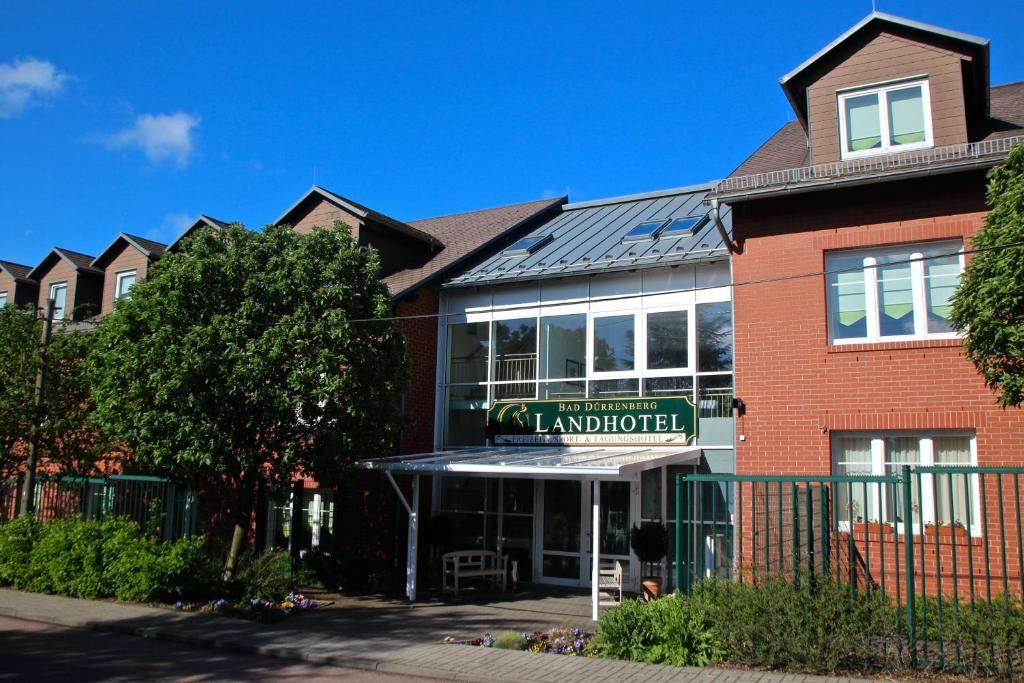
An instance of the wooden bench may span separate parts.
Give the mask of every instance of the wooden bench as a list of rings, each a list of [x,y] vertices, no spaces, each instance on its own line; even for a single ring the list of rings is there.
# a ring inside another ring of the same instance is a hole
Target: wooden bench
[[[507,587],[507,579],[508,559],[507,555],[498,556],[495,551],[485,550],[466,550],[447,553],[442,556],[443,568],[443,591],[448,592],[450,578],[453,584],[451,588],[457,597],[459,590],[460,580],[468,578],[489,578],[494,586],[500,581],[503,592]]]
[[[604,607],[621,605],[623,597],[623,587],[625,580],[625,572],[622,562],[616,561],[602,561],[599,571],[599,606]]]

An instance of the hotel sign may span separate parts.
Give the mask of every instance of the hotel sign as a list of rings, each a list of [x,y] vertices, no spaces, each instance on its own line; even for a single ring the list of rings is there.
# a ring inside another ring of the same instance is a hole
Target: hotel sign
[[[487,433],[493,444],[516,445],[691,445],[697,437],[697,423],[696,408],[689,396],[652,398],[515,401],[497,401],[487,412]]]

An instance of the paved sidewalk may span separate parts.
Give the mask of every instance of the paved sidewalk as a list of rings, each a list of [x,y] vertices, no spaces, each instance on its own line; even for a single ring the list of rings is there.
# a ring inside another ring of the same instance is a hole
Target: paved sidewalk
[[[357,669],[462,681],[596,683],[625,680],[649,683],[680,681],[727,683],[783,683],[849,681],[855,680],[709,668],[678,668],[599,659],[549,655],[427,642],[407,637],[389,637],[375,628],[372,619],[362,619],[355,613],[350,623],[341,626],[337,613],[330,621],[311,619],[312,615],[301,615],[272,626],[248,621],[111,602],[82,600],[0,589],[0,615],[108,632],[122,633],[189,644]],[[410,607],[407,618],[417,620],[417,610]]]

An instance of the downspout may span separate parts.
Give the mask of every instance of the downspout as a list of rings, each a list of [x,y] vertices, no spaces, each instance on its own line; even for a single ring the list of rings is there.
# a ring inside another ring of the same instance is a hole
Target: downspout
[[[731,253],[737,253],[737,247],[728,233],[721,220],[718,198],[710,198],[710,204],[711,208],[710,215],[723,241]]]

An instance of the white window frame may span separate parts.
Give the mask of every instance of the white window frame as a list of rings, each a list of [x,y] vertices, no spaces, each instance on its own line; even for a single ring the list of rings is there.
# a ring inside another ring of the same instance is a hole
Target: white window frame
[[[964,246],[962,241],[938,241],[907,245],[895,245],[846,251],[831,251],[825,253],[826,287],[826,315],[830,345],[836,345],[894,342],[935,339],[955,339],[961,337],[956,331],[946,332],[928,332],[927,298],[923,249],[947,246],[950,254],[956,252],[959,256],[961,277],[965,268]],[[879,257],[886,251],[909,251],[909,264],[911,269],[914,333],[909,335],[881,335],[878,289],[878,275]],[[836,338],[833,315],[834,301],[831,278],[833,268],[829,260],[843,258],[855,258],[862,255],[865,296],[866,326],[866,337]]]
[[[64,320],[67,316],[68,300],[67,302],[69,285],[67,281],[62,281],[60,282],[51,283],[49,287],[49,298],[55,300],[56,300],[56,292],[60,289],[64,289],[65,291],[64,307],[54,309],[54,320]],[[58,310],[61,314],[57,314]]]
[[[927,78],[913,78],[915,79],[871,86],[860,86],[856,88],[837,92],[837,100],[841,156],[843,160],[869,157],[897,152],[930,148],[934,146],[933,137],[929,84]],[[921,86],[925,140],[915,143],[893,145],[890,140],[888,102],[888,92],[916,86]],[[845,103],[848,99],[870,94],[878,94],[881,141],[881,148],[855,151],[848,150],[846,111]]]
[[[0,307],[5,307],[8,303],[8,292],[3,290],[0,294]]]
[[[588,315],[587,332],[587,375],[596,379],[631,379],[641,376],[646,365],[646,337],[645,330],[641,328],[643,322],[637,310],[622,310],[618,311],[604,311]],[[596,371],[595,366],[595,323],[598,319],[612,317],[632,317],[634,328],[634,347],[633,368],[628,370],[604,371]]]
[[[876,432],[854,431],[832,431],[831,446],[833,472],[839,476],[839,442],[843,437],[871,438],[871,476],[886,476],[886,462],[885,439],[889,437],[917,437],[921,467],[934,467],[934,439],[946,437],[968,437],[970,447],[970,463],[964,467],[977,467],[978,459],[976,432],[961,430],[936,430],[932,431],[890,431]],[[923,518],[926,526],[935,523],[935,501],[933,497],[933,473],[921,473],[920,478],[920,518],[917,512],[912,513],[912,533],[919,535],[922,531],[919,519]],[[880,516],[877,520],[864,518],[864,522],[880,522],[890,524],[903,534],[905,523],[884,519],[889,486],[876,484],[870,487],[868,494],[872,499],[871,504]],[[970,513],[971,517],[971,526],[969,530],[971,536],[980,536],[982,532],[979,479],[976,473],[970,476],[970,488],[979,495],[972,496]],[[840,529],[849,530],[851,522],[837,520]],[[915,479],[911,486],[918,486]]]
[[[130,295],[130,288],[127,292],[122,292],[122,284],[125,279],[130,276],[136,279],[131,286],[137,283],[137,270],[134,269],[125,271],[116,273],[116,279],[114,293],[114,301],[128,298]]]
[[[664,306],[645,308],[642,313],[643,361],[643,366],[639,369],[643,378],[664,377],[670,377],[680,375],[696,375],[696,316],[695,305],[688,306]],[[668,313],[681,312],[686,314],[687,328],[687,365],[673,368],[652,369],[648,368],[648,319],[651,314]]]

